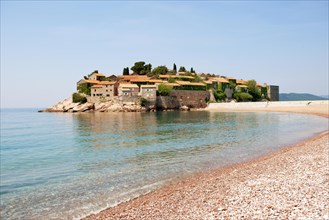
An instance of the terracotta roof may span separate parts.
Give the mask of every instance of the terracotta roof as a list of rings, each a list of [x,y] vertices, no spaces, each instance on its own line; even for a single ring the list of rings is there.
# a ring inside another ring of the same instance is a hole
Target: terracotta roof
[[[190,85],[197,86],[206,86],[204,83],[192,82],[191,81]]]
[[[225,77],[226,79],[231,80],[236,80],[236,78],[232,77]]]
[[[160,78],[167,78],[174,77],[174,75],[159,75]]]
[[[151,83],[162,83],[165,81],[162,80],[156,79],[152,79],[148,81]]]
[[[100,73],[96,73],[96,76],[105,76],[105,75]]]
[[[84,80],[86,83],[97,84],[101,81],[95,80]]]
[[[213,84],[213,81],[211,80],[206,80],[208,81],[204,81],[204,83],[209,84]]]
[[[156,85],[141,85],[141,88],[148,88],[149,87],[156,88]]]
[[[191,76],[187,76],[173,75],[159,75],[159,77],[164,79],[167,78],[182,78],[189,79],[193,79],[195,78]]]
[[[184,81],[176,80],[176,83],[182,85],[188,85],[191,83],[188,81]]]
[[[207,86],[203,83],[194,82],[184,81],[180,81],[178,80],[175,82],[181,85],[185,85],[200,86]]]
[[[90,88],[102,88],[102,85],[94,85]]]
[[[101,81],[97,84],[102,85],[112,85],[116,83],[117,82],[109,81]]]
[[[261,87],[266,87],[266,85],[256,84],[256,86]]]
[[[248,88],[248,86],[244,85],[238,85],[238,87],[243,88]]]
[[[142,78],[150,78],[148,76],[144,75],[122,75],[117,77],[120,77],[118,78],[126,79],[131,80],[129,79]]]
[[[190,76],[175,76],[175,78],[181,78],[190,79],[194,79],[194,77]]]
[[[120,84],[119,87],[124,88],[139,88],[138,85],[134,84]]]
[[[131,82],[148,82],[149,80],[149,78],[134,78],[129,81]]]
[[[248,82],[245,80],[241,80],[243,79],[239,80],[237,78],[236,83],[239,84],[246,84]]]
[[[218,82],[224,83],[228,83],[230,82],[226,79],[221,77],[217,77],[213,78],[210,80],[214,80]]]
[[[177,87],[181,85],[177,83],[163,83],[166,85],[173,86],[177,86]]]

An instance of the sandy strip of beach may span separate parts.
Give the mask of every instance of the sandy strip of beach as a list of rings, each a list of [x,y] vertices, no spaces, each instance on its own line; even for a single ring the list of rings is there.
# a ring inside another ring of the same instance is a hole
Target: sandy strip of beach
[[[289,146],[269,155],[243,163],[197,174],[177,181],[148,194],[105,210],[95,215],[90,215],[84,219],[329,219],[329,131],[293,146]],[[266,111],[284,111],[315,114],[325,116],[324,120],[328,120],[328,105],[313,106],[311,111],[309,106],[289,107],[277,109],[266,109]],[[239,111],[265,111],[261,109],[239,109]]]

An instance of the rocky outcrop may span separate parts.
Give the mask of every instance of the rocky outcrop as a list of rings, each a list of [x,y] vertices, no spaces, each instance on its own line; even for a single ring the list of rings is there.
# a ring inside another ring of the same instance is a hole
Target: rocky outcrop
[[[175,110],[188,111],[195,108],[203,108],[207,106],[207,101],[210,97],[210,91],[183,91],[172,91],[169,96],[157,96],[156,102],[150,102],[145,105],[147,106],[142,106],[136,101],[125,102],[117,98],[113,98],[112,100],[98,102],[94,103],[87,99],[90,102],[82,103],[73,103],[72,98],[66,99],[47,109],[39,111],[42,112],[85,112],[89,111],[102,112],[137,112],[152,111],[161,110],[165,111],[170,110]]]
[[[42,112],[67,112],[79,106],[79,103],[73,103],[72,98],[68,98],[64,100],[47,109],[39,111]]]
[[[133,102],[125,103],[120,103],[117,101],[111,101],[95,103],[88,102],[84,103],[73,103],[72,98],[69,98],[62,101],[51,107],[44,110],[40,110],[39,112],[68,112],[72,113],[79,112],[96,111],[101,112],[139,112],[148,111],[149,109]]]
[[[84,112],[89,110],[93,110],[94,108],[94,104],[92,103],[86,102],[88,103],[80,104],[76,106],[72,109],[72,112]]]
[[[190,109],[190,108],[186,106],[184,106],[180,107],[180,110],[183,111],[189,111]]]

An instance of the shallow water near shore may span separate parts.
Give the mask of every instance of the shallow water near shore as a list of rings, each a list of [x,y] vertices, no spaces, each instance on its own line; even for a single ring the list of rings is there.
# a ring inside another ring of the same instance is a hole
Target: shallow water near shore
[[[1,149],[0,209],[2,219],[69,219],[78,218],[124,201],[155,189],[170,180],[205,170],[251,159],[313,136],[328,129],[328,119],[311,115],[284,113],[230,113],[208,112],[166,112],[144,113],[88,113],[74,114],[52,113],[37,113],[35,109],[7,110],[1,109]]]

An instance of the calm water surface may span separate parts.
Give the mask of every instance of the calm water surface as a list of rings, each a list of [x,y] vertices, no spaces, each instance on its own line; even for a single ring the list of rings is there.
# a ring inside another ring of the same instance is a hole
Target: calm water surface
[[[80,114],[38,113],[30,109],[20,110],[1,110],[1,151],[0,212],[2,219],[69,219],[78,218],[158,188],[167,181],[207,169],[244,161],[307,138],[324,131],[328,130],[328,120],[317,116],[285,113],[231,113],[185,112],[127,113],[84,113]]]

